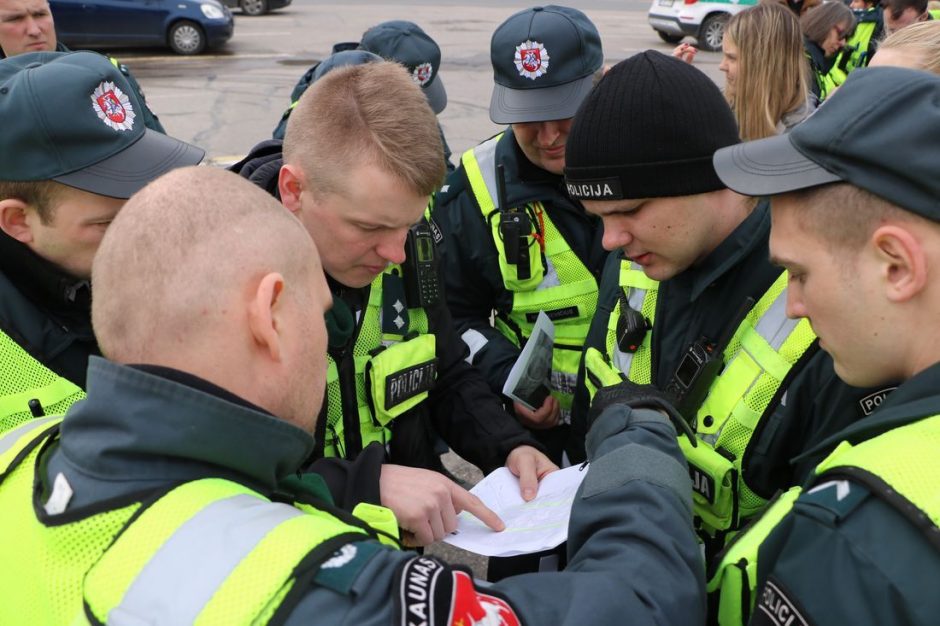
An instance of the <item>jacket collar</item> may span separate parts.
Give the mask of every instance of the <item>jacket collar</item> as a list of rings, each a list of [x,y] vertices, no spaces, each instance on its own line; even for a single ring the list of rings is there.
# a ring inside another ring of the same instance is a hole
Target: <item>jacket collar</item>
[[[91,286],[88,280],[77,278],[67,273],[56,265],[36,254],[25,245],[0,231],[0,270],[16,287],[22,293],[39,307],[50,312],[62,314],[70,318],[74,318],[90,324],[90,310]]]
[[[843,440],[855,444],[871,439],[888,431],[919,420],[923,418],[940,414],[940,361],[905,382],[887,396],[882,405],[870,415],[852,424],[838,433],[824,440],[795,459],[794,462],[834,447]]]
[[[770,229],[770,221],[769,200],[762,199],[743,222],[704,259],[697,265],[692,267],[669,281],[684,283],[688,290],[690,301],[695,301],[705,290],[756,250],[760,246],[767,246]]]
[[[243,478],[263,489],[272,491],[281,479],[297,471],[313,451],[313,437],[302,430],[275,417],[206,381],[181,373],[170,379],[155,373],[159,368],[138,369],[91,356],[88,373],[88,397],[70,410],[62,424],[61,451],[76,468],[89,476],[161,481],[192,480],[194,476],[223,474]]]

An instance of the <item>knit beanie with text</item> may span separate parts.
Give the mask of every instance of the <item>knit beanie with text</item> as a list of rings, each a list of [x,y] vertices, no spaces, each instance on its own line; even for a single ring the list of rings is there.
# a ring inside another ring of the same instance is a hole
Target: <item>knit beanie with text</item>
[[[620,62],[609,70],[578,110],[567,141],[565,174],[569,195],[579,199],[612,200],[694,195],[724,188],[712,165],[712,156],[716,150],[740,142],[735,118],[720,90],[705,74],[687,63],[655,51],[647,51]]]

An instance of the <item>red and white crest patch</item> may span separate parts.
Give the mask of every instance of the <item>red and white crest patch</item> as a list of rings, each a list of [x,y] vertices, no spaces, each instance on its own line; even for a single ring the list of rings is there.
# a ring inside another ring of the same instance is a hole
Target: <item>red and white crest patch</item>
[[[106,125],[115,130],[122,131],[133,129],[136,114],[128,96],[121,91],[113,82],[106,81],[99,84],[91,96],[92,104],[97,115]]]
[[[527,40],[516,47],[514,63],[521,76],[534,80],[546,73],[549,67],[550,57],[547,50],[544,45],[536,41]]]
[[[430,81],[433,75],[433,68],[430,62],[425,62],[415,67],[412,73],[413,80],[419,85],[423,87]]]
[[[451,626],[520,626],[521,622],[511,606],[504,600],[498,597],[481,592],[476,589],[471,578],[467,573],[460,571],[453,571],[453,580],[451,610],[447,623]]]

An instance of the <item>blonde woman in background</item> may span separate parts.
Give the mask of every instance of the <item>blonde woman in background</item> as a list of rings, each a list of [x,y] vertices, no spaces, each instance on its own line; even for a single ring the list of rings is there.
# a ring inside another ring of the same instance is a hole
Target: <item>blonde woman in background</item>
[[[791,11],[779,4],[766,3],[747,9],[733,16],[726,26],[722,45],[723,57],[719,68],[726,76],[725,95],[737,119],[742,140],[747,141],[759,139],[786,132],[807,117],[814,108],[809,93],[809,67],[804,57],[801,31],[798,20]]]
[[[897,31],[886,38],[880,45],[869,66],[883,66],[892,65],[925,70],[940,75],[940,20],[931,20],[914,24]]]

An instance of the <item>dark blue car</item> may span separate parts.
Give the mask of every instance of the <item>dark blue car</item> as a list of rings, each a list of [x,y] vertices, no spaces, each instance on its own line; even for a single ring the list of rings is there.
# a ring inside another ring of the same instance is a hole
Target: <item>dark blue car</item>
[[[217,0],[49,0],[55,22],[58,39],[67,46],[81,48],[148,46],[168,46],[176,53],[187,55],[197,54],[208,48],[220,46],[233,36],[234,23],[231,11]]]

